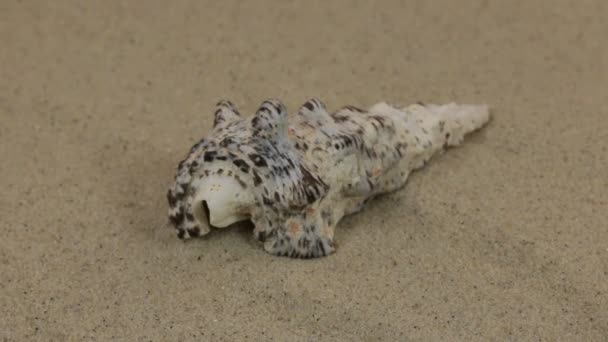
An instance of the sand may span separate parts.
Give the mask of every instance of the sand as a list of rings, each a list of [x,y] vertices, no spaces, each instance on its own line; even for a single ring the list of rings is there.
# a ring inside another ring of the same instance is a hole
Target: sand
[[[608,1],[448,1],[257,1],[247,2],[147,1],[7,1],[0,3],[0,230],[0,341],[247,341],[281,341],[530,340],[599,341],[608,339],[608,46],[606,42]],[[206,238],[183,243],[167,225],[165,193],[176,166],[192,144],[211,128],[214,102],[227,97],[251,114],[266,97],[280,97],[291,110],[315,95],[333,109],[346,104],[365,107],[382,100],[398,103],[489,103],[494,121],[462,146],[439,156],[412,177],[404,189],[377,199],[366,210],[343,220],[337,228],[337,254],[317,260],[294,260],[269,256],[245,226],[213,233]]]

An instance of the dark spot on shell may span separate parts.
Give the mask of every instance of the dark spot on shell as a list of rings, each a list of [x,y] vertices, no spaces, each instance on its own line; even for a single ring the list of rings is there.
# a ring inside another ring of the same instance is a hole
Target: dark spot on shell
[[[227,146],[234,143],[234,139],[231,137],[226,137],[220,142],[220,146],[224,147],[228,147]]]
[[[184,219],[184,215],[183,208],[181,208],[179,212],[175,214],[170,216],[169,218],[172,224],[176,226],[182,223]]]
[[[349,105],[342,108],[348,110],[349,110],[353,112],[363,113],[366,112],[362,109],[355,106]]]
[[[265,242],[267,237],[267,236],[266,232],[262,231],[259,231],[257,235],[257,239],[262,242]]]
[[[252,153],[248,155],[248,156],[257,168],[258,167],[266,167],[268,166],[266,161],[265,158],[260,155],[255,153]]]
[[[317,243],[318,248],[322,256],[325,256],[326,254],[325,248],[324,248],[322,240],[318,240]]]
[[[207,162],[212,162],[217,154],[217,152],[215,151],[208,151],[204,153],[204,161]]]
[[[272,200],[264,196],[262,196],[263,202],[263,204],[270,206],[272,206],[274,204]]]
[[[372,116],[371,118],[377,122],[382,127],[386,126],[385,125],[385,118],[381,116]]]
[[[186,195],[188,190],[188,184],[178,184],[178,189],[181,191],[178,191],[175,195],[178,200],[179,200],[183,199]]]
[[[175,207],[177,200],[177,198],[173,195],[173,191],[171,190],[170,189],[167,193],[167,199],[170,207]]]
[[[304,103],[303,107],[304,107],[310,111],[313,111],[314,109],[314,105],[310,102],[312,101],[306,101],[308,102]]]
[[[347,121],[349,119],[348,116],[340,115],[334,115],[333,118],[336,123],[341,123]]]
[[[191,237],[198,237],[200,234],[200,229],[197,227],[193,227],[195,228],[188,229],[188,232]]]
[[[307,237],[303,236],[298,240],[298,247],[305,249],[308,249],[309,246],[311,241],[307,238]]]
[[[262,182],[262,180],[256,170],[254,169],[252,173],[253,173],[253,176],[254,186],[259,186]]]
[[[235,159],[233,162],[235,166],[236,166],[242,171],[246,173],[250,172],[249,171],[250,166],[244,160],[240,159]]]
[[[258,117],[254,117],[251,122],[251,123],[253,127],[257,127],[259,124],[259,119]]]
[[[241,187],[246,188],[247,188],[247,186],[245,182],[237,175],[234,176],[234,177],[237,181]]]
[[[301,187],[306,198],[306,202],[310,204],[314,202],[320,198],[322,194],[322,190],[326,192],[329,186],[319,179],[317,179],[305,168],[301,166],[302,180]]]

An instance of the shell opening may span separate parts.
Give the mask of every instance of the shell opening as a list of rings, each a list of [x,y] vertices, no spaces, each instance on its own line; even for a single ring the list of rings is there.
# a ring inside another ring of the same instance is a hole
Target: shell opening
[[[217,228],[225,228],[237,222],[244,221],[250,219],[249,209],[253,203],[253,197],[249,192],[245,191],[237,181],[231,178],[225,177],[210,177],[201,183],[193,202],[193,211],[195,218],[202,227]]]

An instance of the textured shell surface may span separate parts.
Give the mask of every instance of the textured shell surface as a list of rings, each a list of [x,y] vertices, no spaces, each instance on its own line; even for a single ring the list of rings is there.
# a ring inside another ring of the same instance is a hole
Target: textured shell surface
[[[477,130],[489,121],[489,111],[486,105],[429,105],[417,104],[400,108],[381,101],[366,110],[351,106],[346,106],[330,114],[319,99],[311,99],[304,103],[293,116],[289,118],[285,106],[278,100],[271,99],[263,102],[253,117],[244,118],[232,102],[224,100],[217,103],[212,132],[192,147],[186,157],[178,165],[174,181],[167,194],[170,221],[175,228],[179,238],[184,239],[205,235],[213,228],[222,228],[243,220],[252,220],[254,237],[263,243],[266,251],[275,255],[303,258],[322,257],[335,251],[334,230],[341,218],[362,209],[367,201],[379,194],[394,191],[404,186],[411,171],[420,168],[434,155],[451,146],[459,145],[466,134]]]

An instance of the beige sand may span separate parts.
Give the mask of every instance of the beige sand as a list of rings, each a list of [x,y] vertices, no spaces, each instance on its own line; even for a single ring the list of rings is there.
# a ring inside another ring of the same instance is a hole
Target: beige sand
[[[211,2],[121,1],[5,1],[0,2],[0,183],[3,189],[0,198],[0,341],[71,340],[173,341],[184,340],[264,341],[541,340],[599,341],[608,338],[608,48],[606,44],[608,1],[379,1],[339,1],[308,3],[304,1]],[[381,99],[405,104],[417,101],[487,103],[493,107],[494,122],[464,145],[439,157],[411,178],[407,188],[374,201],[366,210],[341,222],[337,231],[338,252],[330,257],[309,261],[273,257],[265,253],[246,228],[217,232],[207,238],[183,244],[167,226],[165,195],[176,165],[193,142],[210,129],[213,104],[222,97],[231,98],[247,113],[270,96],[282,98],[292,110],[310,96],[321,96],[331,109],[344,104],[367,106]]]

